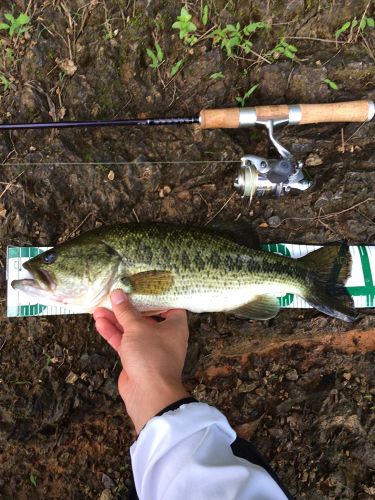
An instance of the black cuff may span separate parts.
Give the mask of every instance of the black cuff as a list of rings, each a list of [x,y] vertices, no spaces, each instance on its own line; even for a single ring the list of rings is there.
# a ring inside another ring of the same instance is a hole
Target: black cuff
[[[169,405],[154,416],[162,416],[164,413],[178,409],[181,405],[186,404],[197,402],[199,402],[193,397],[188,397],[181,399]]]

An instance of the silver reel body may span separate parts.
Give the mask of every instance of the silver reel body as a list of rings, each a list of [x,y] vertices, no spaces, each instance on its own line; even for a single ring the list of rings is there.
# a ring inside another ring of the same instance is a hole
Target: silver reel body
[[[289,160],[283,159],[278,160],[274,159],[269,160],[255,155],[247,155],[241,158],[242,163],[237,172],[237,176],[234,183],[234,187],[242,197],[247,197],[251,198],[256,195],[261,196],[266,194],[270,194],[280,196],[293,190],[304,191],[310,188],[313,183],[304,170],[302,162],[293,163]]]
[[[306,172],[302,161],[297,161],[291,153],[275,139],[273,134],[274,126],[281,125],[285,123],[284,121],[268,121],[257,122],[257,125],[261,125],[266,127],[271,141],[281,156],[279,159],[268,159],[254,155],[246,155],[241,158],[241,165],[237,172],[237,176],[234,183],[234,187],[241,196],[250,198],[250,202],[254,196],[269,194],[280,196],[292,190],[300,191],[304,191],[308,189],[312,186],[313,182]]]

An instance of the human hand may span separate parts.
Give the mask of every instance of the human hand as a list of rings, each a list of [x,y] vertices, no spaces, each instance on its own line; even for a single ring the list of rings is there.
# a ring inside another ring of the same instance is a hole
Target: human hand
[[[189,332],[188,328],[186,311],[181,309],[170,310],[160,315],[165,319],[159,323],[153,318],[143,316],[135,309],[127,295],[120,290],[115,290],[111,295],[111,300],[113,312],[105,308],[97,308],[93,314],[97,330],[103,337],[119,354],[123,368],[119,378],[119,392],[125,403],[127,411],[135,426],[138,434],[150,418],[169,405],[178,400],[188,396],[182,384],[181,377],[187,350]]]

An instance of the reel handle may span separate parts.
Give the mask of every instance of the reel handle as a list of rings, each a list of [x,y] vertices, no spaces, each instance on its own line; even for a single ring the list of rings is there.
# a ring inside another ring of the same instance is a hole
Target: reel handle
[[[375,106],[374,101],[368,100],[359,100],[346,102],[317,104],[281,105],[259,106],[242,108],[206,109],[201,111],[199,116],[201,129],[216,128],[236,128],[262,124],[268,121],[272,121],[276,124],[278,123],[293,124],[304,124],[338,122],[364,122],[369,121],[374,117],[375,111]]]

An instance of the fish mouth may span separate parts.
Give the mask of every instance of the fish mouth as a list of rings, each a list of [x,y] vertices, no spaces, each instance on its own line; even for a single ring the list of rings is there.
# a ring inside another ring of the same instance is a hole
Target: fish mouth
[[[34,279],[27,280],[31,286],[32,283],[34,287],[43,290],[49,291],[53,291],[56,287],[56,285],[52,275],[48,270],[40,268],[35,269],[26,262],[23,265],[24,268],[31,273]]]

